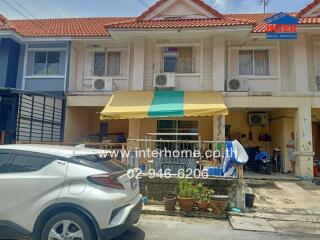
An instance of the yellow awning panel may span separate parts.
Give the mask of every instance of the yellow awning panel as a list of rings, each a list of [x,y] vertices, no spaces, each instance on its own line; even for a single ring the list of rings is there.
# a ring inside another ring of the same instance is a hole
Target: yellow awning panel
[[[116,91],[110,99],[100,116],[100,120],[125,119],[153,118],[170,117],[183,117],[202,116],[225,115],[228,113],[227,108],[223,101],[222,95],[217,92],[195,92],[173,91],[129,91],[125,92],[121,91]]]
[[[125,119],[144,118],[148,118],[148,113],[153,97],[153,91],[116,91],[113,95],[109,100],[109,101],[103,110],[100,115],[100,120]]]
[[[188,117],[195,116],[204,116],[223,115],[227,115],[228,111],[227,107],[224,103],[223,97],[222,97],[221,93],[217,92],[185,92],[184,101],[184,116]]]

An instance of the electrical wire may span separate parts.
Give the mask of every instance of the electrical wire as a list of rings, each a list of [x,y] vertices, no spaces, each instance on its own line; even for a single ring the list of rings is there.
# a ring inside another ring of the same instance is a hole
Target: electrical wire
[[[11,0],[14,1],[16,5],[17,5],[26,12],[33,18],[35,19],[38,17],[35,16],[27,9],[17,0]]]
[[[2,0],[2,2],[17,13],[23,17],[27,19],[30,17],[27,16],[14,6],[11,4],[6,0]]]
[[[14,1],[19,7],[25,10],[28,14],[34,18],[35,19],[31,19],[16,7],[10,3],[6,0],[0,0],[6,5],[20,15],[24,18],[32,21],[29,21],[40,30],[46,30],[41,26],[39,25],[34,21],[31,20],[36,20],[36,17],[29,11],[24,7],[23,7],[21,3],[19,3],[15,0]]]

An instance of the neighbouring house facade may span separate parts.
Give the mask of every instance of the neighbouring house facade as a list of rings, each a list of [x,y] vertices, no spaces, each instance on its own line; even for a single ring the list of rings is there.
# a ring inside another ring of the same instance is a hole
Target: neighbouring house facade
[[[44,38],[39,37],[29,34],[30,26],[35,28],[39,31],[41,31],[39,24],[31,21],[17,20],[9,20],[2,16],[0,16],[0,91],[0,108],[1,120],[0,125],[1,143],[11,143],[17,141],[31,141],[35,142],[48,141],[63,141],[64,126],[65,106],[66,101],[64,94],[67,89],[68,73],[68,63],[70,48],[70,43],[64,39]]]
[[[320,77],[320,18],[319,13],[320,1],[316,0],[297,13],[290,13],[291,17],[297,18],[297,40],[286,39],[274,40],[266,39],[267,23],[263,21],[274,14],[222,14],[200,0],[160,0],[139,16],[134,18],[119,17],[58,19],[40,20],[10,20],[0,28],[0,34],[19,43],[19,61],[15,85],[23,90],[65,92],[67,98],[64,142],[88,142],[100,141],[105,137],[115,142],[119,141],[119,135],[131,139],[143,139],[149,133],[198,133],[202,140],[245,139],[244,143],[247,147],[258,146],[270,152],[276,148],[280,148],[284,157],[284,172],[290,170],[286,146],[293,131],[296,137],[297,175],[308,177],[313,176],[313,160],[320,156]],[[157,101],[171,109],[152,109]],[[173,91],[153,91],[168,83],[164,89]]]

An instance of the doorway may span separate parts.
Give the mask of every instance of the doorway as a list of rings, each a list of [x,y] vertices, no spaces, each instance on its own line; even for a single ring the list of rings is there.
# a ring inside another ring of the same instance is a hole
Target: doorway
[[[320,160],[320,123],[318,122],[313,122],[312,125],[313,144],[313,150],[315,153],[314,159],[316,160]]]

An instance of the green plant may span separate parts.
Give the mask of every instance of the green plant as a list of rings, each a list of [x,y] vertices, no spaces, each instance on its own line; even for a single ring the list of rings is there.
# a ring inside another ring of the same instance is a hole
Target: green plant
[[[209,198],[212,193],[213,195],[213,190],[206,187],[201,183],[198,183],[198,184],[194,186],[194,199],[199,202],[209,202]]]
[[[180,178],[179,180],[179,184],[178,188],[179,192],[179,197],[184,198],[194,198],[194,189],[192,181],[185,178]]]

